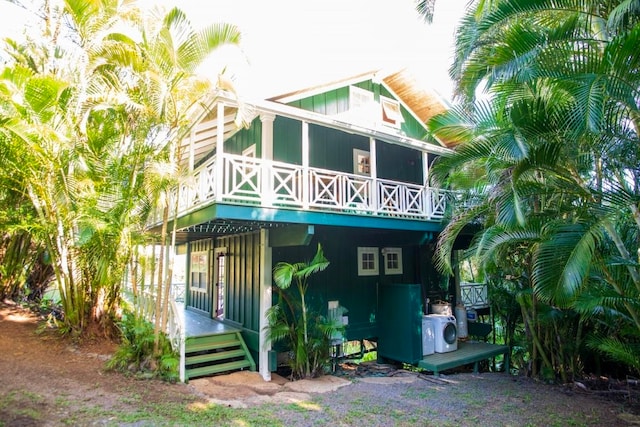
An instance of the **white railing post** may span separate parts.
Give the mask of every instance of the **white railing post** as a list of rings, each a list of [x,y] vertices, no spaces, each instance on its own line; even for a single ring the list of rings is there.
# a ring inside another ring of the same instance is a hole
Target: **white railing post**
[[[215,166],[216,166],[215,173],[215,200],[218,202],[222,201],[223,192],[225,159],[224,152],[224,128],[225,124],[224,111],[224,103],[220,102],[217,105],[217,122],[216,145],[216,156],[217,160]]]
[[[302,208],[306,210],[309,208],[310,194],[310,183],[309,160],[310,151],[309,148],[309,126],[308,122],[304,121],[302,123],[302,145],[301,149],[302,153],[302,199],[303,203]]]

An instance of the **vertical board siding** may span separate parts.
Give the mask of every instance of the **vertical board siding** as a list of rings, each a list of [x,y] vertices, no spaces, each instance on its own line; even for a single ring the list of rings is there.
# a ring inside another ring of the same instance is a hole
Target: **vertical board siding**
[[[289,103],[289,105],[309,111],[327,115],[336,115],[347,111],[349,107],[349,86],[344,86],[333,90]],[[423,124],[412,115],[401,102],[401,112],[403,119],[401,130],[404,134],[412,138],[423,140],[427,134]],[[374,93],[374,100],[379,101],[381,95],[390,98],[398,100],[385,86],[368,80],[352,85]]]
[[[309,125],[310,141],[310,166],[350,173],[353,173],[353,148],[369,151],[369,138],[359,135],[351,134],[337,130],[315,125]]]
[[[229,253],[229,258],[227,276],[227,286],[225,318],[241,324],[244,328],[259,333],[259,274],[261,266],[259,265],[260,237],[259,232],[240,235],[228,236],[217,239],[217,246],[226,247]]]
[[[301,143],[302,137],[302,125],[301,121],[279,116],[274,122],[273,154],[275,160],[298,165],[302,164],[302,147]]]
[[[423,183],[422,160],[422,154],[420,151],[396,145],[387,144],[377,140],[376,143],[378,175],[379,178],[412,183],[419,185]]]
[[[261,142],[262,124],[261,119],[257,118],[252,121],[250,128],[243,128],[224,142],[224,151],[228,153],[241,155],[242,151],[254,144],[256,145],[256,152],[257,156],[260,156],[261,150]]]

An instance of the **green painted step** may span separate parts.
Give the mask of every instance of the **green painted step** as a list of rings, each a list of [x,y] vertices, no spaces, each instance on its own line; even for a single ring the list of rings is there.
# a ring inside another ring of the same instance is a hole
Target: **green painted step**
[[[185,344],[185,352],[190,353],[209,350],[226,348],[231,347],[237,347],[241,346],[240,341],[235,337],[224,337],[227,339],[221,340],[215,340],[210,342],[204,341],[199,341],[195,342],[187,341]]]
[[[197,364],[227,359],[240,357],[244,357],[246,355],[245,351],[241,348],[238,349],[218,352],[209,353],[193,356],[187,356],[185,359],[185,363],[187,366]]]
[[[231,332],[231,333],[193,337],[186,338],[185,347],[185,369],[186,379],[197,377],[217,374],[236,370],[248,369],[252,371],[256,371],[256,366],[251,354],[239,332]]]
[[[250,361],[245,359],[245,360],[216,364],[201,367],[192,369],[186,369],[186,375],[187,379],[202,376],[211,375],[228,371],[241,370],[245,368],[249,368],[251,365]]]

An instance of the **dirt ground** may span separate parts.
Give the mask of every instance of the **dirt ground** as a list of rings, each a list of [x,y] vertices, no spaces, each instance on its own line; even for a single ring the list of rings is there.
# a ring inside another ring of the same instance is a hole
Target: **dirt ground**
[[[470,374],[451,375],[447,385],[447,380],[419,380],[415,374],[390,378],[352,378],[327,375],[317,380],[290,382],[276,375],[270,383],[261,380],[257,373],[246,372],[206,379],[193,380],[188,384],[170,384],[155,380],[140,380],[104,370],[104,364],[116,347],[107,342],[84,343],[80,348],[60,338],[54,331],[36,332],[39,318],[32,313],[14,305],[0,302],[0,426],[115,425],[157,425],[155,421],[123,423],[128,413],[134,421],[142,405],[146,408],[169,407],[175,408],[215,404],[225,408],[253,408],[257,411],[269,411],[269,425],[431,425],[431,421],[440,425],[605,425],[614,426],[640,425],[640,417],[617,402],[603,399],[594,394],[538,384],[526,379],[518,379],[502,374],[484,374],[477,376]],[[471,424],[455,421],[445,392],[448,386],[452,397],[460,389],[461,396],[475,405],[476,417]],[[326,411],[305,411],[291,408],[292,402],[312,402]],[[217,423],[217,425],[263,425],[259,421],[239,423]],[[366,414],[353,416],[356,405],[369,409]],[[385,414],[385,405],[392,405],[396,415]],[[175,421],[165,425],[189,425],[189,421]],[[490,402],[494,405],[502,401],[502,405],[490,410],[485,408]],[[452,423],[436,421],[445,415]],[[501,390],[501,396],[489,396],[496,390]],[[516,411],[507,410],[512,403],[516,405]],[[430,422],[418,421],[428,415]],[[545,419],[556,421],[546,424]]]

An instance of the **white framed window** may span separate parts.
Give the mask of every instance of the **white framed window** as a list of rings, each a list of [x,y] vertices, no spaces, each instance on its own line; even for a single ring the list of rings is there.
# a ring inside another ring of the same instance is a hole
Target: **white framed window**
[[[379,257],[379,249],[376,247],[357,247],[358,269],[358,276],[369,276],[378,275],[379,273],[378,261]]]
[[[400,128],[403,121],[403,118],[401,112],[400,103],[396,100],[382,96],[380,96],[380,100],[382,117],[382,123],[396,128]]]
[[[385,275],[403,274],[402,259],[402,248],[383,248],[382,251],[384,262],[384,267]]]
[[[349,110],[353,111],[356,110],[365,110],[369,108],[374,102],[374,93],[370,91],[354,86],[349,86]]]
[[[205,251],[201,252],[195,252],[191,253],[190,266],[190,288],[203,292],[207,292],[208,277],[209,253]]]
[[[371,175],[370,153],[368,151],[357,149],[353,149],[353,170],[354,174],[369,176]]]

